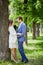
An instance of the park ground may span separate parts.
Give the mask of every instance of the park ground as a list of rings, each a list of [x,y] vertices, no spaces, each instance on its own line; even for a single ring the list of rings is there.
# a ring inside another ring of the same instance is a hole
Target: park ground
[[[0,61],[0,65],[43,65],[43,35],[39,37],[38,37],[34,40],[32,39],[32,35],[30,34],[28,34],[28,43],[27,47],[24,43],[24,49],[25,53],[29,60],[29,62],[28,63],[24,63],[20,62],[17,64],[12,61]],[[17,55],[20,60],[21,60],[21,57],[19,53],[18,52],[17,50]]]

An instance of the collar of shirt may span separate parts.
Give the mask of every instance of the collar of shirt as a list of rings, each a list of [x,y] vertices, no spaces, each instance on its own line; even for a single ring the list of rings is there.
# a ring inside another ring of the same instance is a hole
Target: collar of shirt
[[[23,22],[22,21],[19,25],[18,30],[20,27]]]

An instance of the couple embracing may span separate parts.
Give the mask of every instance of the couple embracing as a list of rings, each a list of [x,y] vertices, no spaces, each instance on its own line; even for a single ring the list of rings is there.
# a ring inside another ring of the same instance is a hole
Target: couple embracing
[[[21,61],[27,63],[28,61],[27,57],[26,57],[24,52],[23,45],[24,41],[26,41],[26,26],[24,22],[23,21],[22,17],[20,15],[17,19],[17,20],[19,24],[19,25],[16,31],[15,32],[14,25],[13,21],[9,21],[9,34],[10,32],[9,37],[9,47],[11,50],[12,57],[13,57],[15,62],[18,63],[18,60],[16,54],[16,48],[18,48],[20,54],[22,59]]]

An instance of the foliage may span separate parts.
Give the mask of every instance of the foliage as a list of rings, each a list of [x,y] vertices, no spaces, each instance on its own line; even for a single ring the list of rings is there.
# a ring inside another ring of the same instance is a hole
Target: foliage
[[[24,9],[23,0],[22,1],[18,0],[9,0],[10,4],[9,7],[10,13],[9,18],[16,19],[16,18],[18,15],[22,15],[22,17],[24,13]]]
[[[33,21],[38,22],[38,23],[43,21],[43,0],[26,0],[28,1],[27,4],[24,4],[24,0],[9,0],[9,12],[10,10],[9,14],[10,12],[9,18],[15,20],[16,20],[17,16],[21,15],[23,18],[24,20],[27,15],[27,21],[28,27],[30,25],[31,27],[31,24]],[[24,8],[26,8],[26,12],[25,9]],[[28,23],[29,23],[29,24],[28,25]]]

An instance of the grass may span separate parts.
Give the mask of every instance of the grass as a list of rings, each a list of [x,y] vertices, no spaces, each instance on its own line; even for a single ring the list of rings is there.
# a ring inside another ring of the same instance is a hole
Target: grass
[[[17,64],[12,61],[0,61],[0,65],[43,65],[43,37],[41,36],[38,38],[34,40],[31,39],[31,35],[30,37],[30,41],[29,39],[27,47],[24,43],[24,51],[26,55],[29,60],[29,62],[28,63],[24,63],[20,62]],[[17,50],[17,55],[20,60],[21,60],[21,57],[18,51]]]
[[[28,40],[32,39],[32,33],[31,32],[27,32],[27,38]],[[43,40],[43,33],[40,33],[42,34],[38,37],[37,36],[35,40]]]
[[[43,40],[43,36],[39,36],[38,38],[37,36],[35,40]],[[32,39],[32,36],[28,36],[28,40]]]
[[[37,37],[36,40],[43,40],[43,36],[39,36],[41,37]]]

